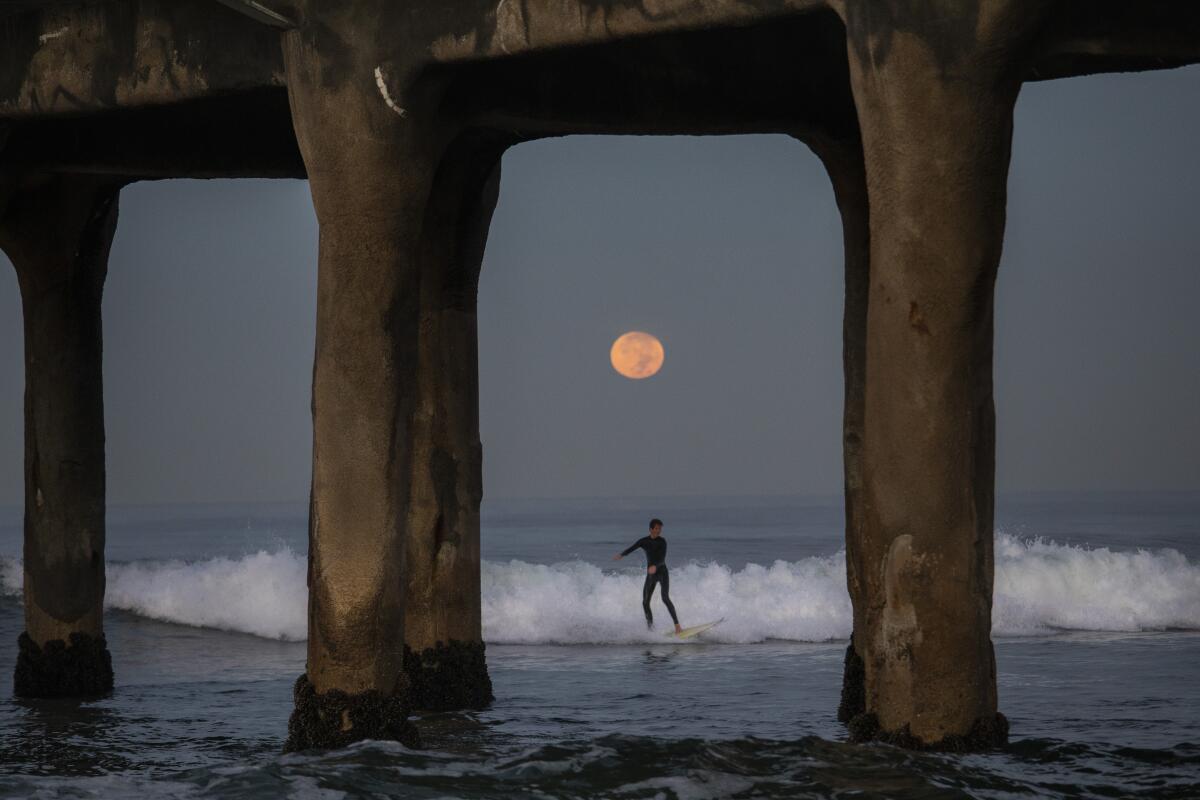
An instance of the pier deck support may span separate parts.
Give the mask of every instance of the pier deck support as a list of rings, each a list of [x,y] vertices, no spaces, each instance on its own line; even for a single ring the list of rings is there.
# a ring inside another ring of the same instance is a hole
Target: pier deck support
[[[1019,84],[995,67],[1005,59],[997,54],[1019,37],[1019,26],[1006,25],[1004,42],[987,41],[991,19],[983,13],[970,31],[946,30],[933,11],[908,18],[909,30],[872,29],[878,7],[864,2],[848,18],[852,84],[862,130],[870,208],[870,267],[863,418],[861,556],[851,578],[856,623],[854,644],[865,670],[865,710],[849,721],[853,739],[879,738],[914,748],[976,749],[1004,742],[1008,725],[997,709],[994,653],[990,637],[993,575],[994,406],[992,392],[993,288],[1002,245],[1013,108]]]
[[[116,221],[120,184],[109,179],[57,175],[33,178],[6,187],[7,202],[0,198],[0,245],[16,267],[24,315],[25,393],[24,631],[20,637],[13,693],[26,697],[88,696],[107,692],[114,686],[111,659],[104,639],[102,612],[105,584],[105,484],[101,298]]]
[[[509,141],[495,137],[463,136],[443,155],[432,191],[423,229],[419,377],[420,400],[414,423],[414,472],[406,568],[405,665],[413,708],[424,710],[478,709],[494,699],[482,642],[480,580],[480,504],[482,496],[482,451],[479,439],[477,289],[488,229],[499,194],[499,157]]]
[[[316,345],[312,401],[314,437],[309,556],[309,635],[306,673],[297,682],[286,750],[341,746],[366,738],[418,743],[417,729],[407,720],[412,701],[404,664],[408,580],[406,565],[414,506],[411,494],[424,477],[415,471],[418,451],[443,449],[418,413],[424,391],[442,391],[422,378],[422,279],[426,222],[439,169],[454,132],[437,114],[437,87],[415,87],[411,70],[389,56],[404,51],[402,29],[387,33],[363,28],[396,20],[382,13],[317,17],[286,35],[284,47],[293,120],[308,174],[320,231]],[[446,435],[478,450],[476,425],[457,425]],[[468,480],[454,509],[478,507]],[[455,475],[477,475],[478,457],[467,455]],[[427,325],[442,317],[425,306]],[[443,344],[439,335],[427,335],[423,341]],[[364,43],[385,42],[379,51]]]

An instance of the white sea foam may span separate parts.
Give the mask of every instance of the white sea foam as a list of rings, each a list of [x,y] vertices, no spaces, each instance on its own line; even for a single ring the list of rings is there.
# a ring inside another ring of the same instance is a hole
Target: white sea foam
[[[306,559],[287,548],[274,552],[262,551],[236,559],[218,558],[191,563],[179,561],[156,562],[110,563],[106,565],[105,608],[124,610],[148,618],[187,625],[248,633],[267,638],[298,641],[306,638],[307,604]],[[14,594],[21,592],[23,578],[20,563],[6,558],[0,568],[0,578],[7,593]]]
[[[1002,534],[996,537],[993,625],[997,633],[1010,635],[1035,634],[1051,629],[1094,631],[1133,631],[1177,628],[1200,629],[1200,564],[1189,561],[1175,549],[1124,551],[1063,545],[1043,540],[1021,540]]]
[[[671,596],[684,624],[696,624],[724,617],[727,622],[707,637],[709,641],[756,642],[767,638],[818,641],[848,636],[852,609],[845,587],[845,559],[841,555],[793,562],[778,561],[769,567],[751,564],[736,573],[719,564],[688,564],[670,569]],[[662,634],[646,631],[639,599],[644,578],[641,568],[607,571],[582,562],[545,566],[513,561],[506,564],[485,564],[482,575],[484,640],[500,643],[601,643],[661,641]],[[671,620],[657,593],[651,604],[660,630]]]
[[[1001,533],[997,536],[993,625],[996,635],[1030,635],[1056,630],[1123,631],[1200,628],[1200,566],[1174,550],[1128,552],[1067,546],[1041,540],[1025,541]],[[241,632],[283,640],[303,640],[306,635],[306,566],[304,557],[286,549],[233,559],[219,558],[198,562],[140,562],[108,565],[106,605],[153,619]],[[672,597],[686,625],[723,617],[727,619],[707,639],[745,644],[767,640],[823,641],[848,637],[852,613],[845,585],[844,553],[830,556],[732,570],[719,564],[685,564],[671,569]],[[640,605],[641,569],[607,570],[584,562],[538,565],[513,560],[505,563],[485,562],[481,573],[484,639],[495,644],[577,643],[626,643],[662,641],[661,634],[645,631]],[[0,583],[7,594],[21,593],[21,563],[0,560]],[[653,605],[658,628],[664,628],[670,619],[656,594]]]

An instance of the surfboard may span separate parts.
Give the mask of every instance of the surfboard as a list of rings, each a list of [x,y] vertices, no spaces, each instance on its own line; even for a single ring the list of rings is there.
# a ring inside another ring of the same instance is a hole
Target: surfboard
[[[711,629],[725,620],[725,617],[718,620],[686,628],[678,633],[672,630],[667,632],[666,637],[671,638],[686,639],[691,638]]]

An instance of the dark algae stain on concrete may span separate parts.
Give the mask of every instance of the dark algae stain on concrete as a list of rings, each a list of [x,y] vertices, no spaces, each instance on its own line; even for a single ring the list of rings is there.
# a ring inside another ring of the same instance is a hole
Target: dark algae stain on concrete
[[[337,690],[317,694],[305,674],[299,677],[294,686],[295,707],[288,724],[288,734],[283,750],[289,752],[320,748],[340,748],[363,739],[393,740],[413,748],[420,747],[420,737],[416,728],[408,719],[408,692],[401,690],[387,696],[373,690],[353,695]]]
[[[41,13],[37,12],[29,12],[19,16],[8,17],[0,16],[0,104],[16,102],[25,83],[35,55],[40,47],[39,37]]]
[[[103,636],[95,637],[76,632],[71,634],[69,645],[62,640],[53,640],[40,647],[25,633],[20,634],[18,641],[18,656],[14,677],[14,694],[20,697],[37,698],[101,696],[112,690],[114,678],[110,654]]]
[[[936,742],[928,743],[913,735],[907,725],[896,731],[882,731],[875,713],[861,713],[850,720],[847,725],[851,742],[860,743],[877,741],[910,750],[958,753],[968,753],[984,751],[1002,747],[1008,743],[1009,725],[1007,718],[999,711],[993,715],[977,719],[966,735],[951,734]]]
[[[865,666],[862,658],[856,651],[852,640],[846,649],[843,668],[843,683],[837,715],[838,720],[845,724],[866,711],[865,697]]]
[[[492,683],[487,670],[484,642],[464,642],[451,640],[448,645],[441,642],[418,653],[406,646],[404,656],[405,673],[408,677],[412,710],[431,711],[486,708],[494,699]]]
[[[136,66],[139,22],[139,9],[136,4],[108,4],[98,13],[103,15],[95,22],[102,25],[105,33],[106,46],[98,49],[90,65],[91,75],[91,98],[99,104],[112,107],[117,105],[117,92],[122,82],[131,80]]]

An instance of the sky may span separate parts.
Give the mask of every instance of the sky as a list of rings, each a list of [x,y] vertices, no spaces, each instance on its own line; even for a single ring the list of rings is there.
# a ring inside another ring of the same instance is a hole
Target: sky
[[[491,229],[480,286],[480,385],[485,497],[833,494],[840,491],[842,257],[840,223],[827,177],[813,154],[787,137],[573,137],[520,144],[504,156],[501,196]],[[1001,492],[1084,490],[1200,490],[1200,155],[1200,66],[1168,72],[1090,77],[1025,86],[1017,106],[1006,237],[996,296],[997,489]],[[307,497],[311,459],[310,388],[315,309],[317,227],[306,182],[245,180],[144,182],[125,189],[103,302],[109,503],[301,501]],[[19,295],[14,273],[0,254],[0,505],[20,505],[22,496],[22,344]],[[621,378],[607,363],[611,342],[629,329],[659,336],[667,356],[660,374],[640,382]]]

